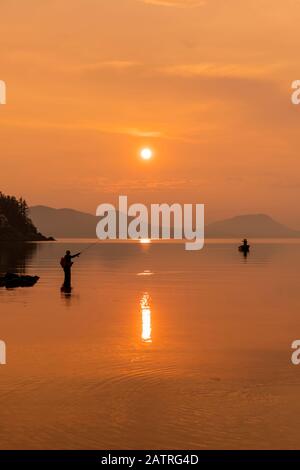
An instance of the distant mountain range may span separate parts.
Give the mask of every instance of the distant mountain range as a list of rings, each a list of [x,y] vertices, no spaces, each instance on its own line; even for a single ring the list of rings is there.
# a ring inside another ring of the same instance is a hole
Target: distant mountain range
[[[71,209],[56,209],[45,206],[35,206],[30,208],[30,216],[33,222],[43,234],[57,238],[96,238],[95,230],[99,218],[90,214]],[[300,231],[294,230],[276,221],[269,216],[264,214],[251,214],[249,215],[242,215],[209,224],[205,227],[205,237],[210,238],[296,238],[300,237]]]
[[[42,233],[51,235],[55,238],[96,238],[96,225],[99,219],[97,217],[90,214],[66,208],[58,209],[38,205],[30,208],[30,216],[35,225],[42,231],[41,227],[43,227],[43,231]]]
[[[207,225],[205,231],[205,236],[209,238],[285,238],[296,238],[300,237],[300,231],[294,230],[276,221],[268,215],[262,214],[250,214],[248,215],[242,215],[212,223]]]

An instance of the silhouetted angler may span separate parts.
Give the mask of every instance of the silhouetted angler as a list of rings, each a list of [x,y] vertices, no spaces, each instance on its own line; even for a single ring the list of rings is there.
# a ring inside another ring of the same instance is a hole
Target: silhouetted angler
[[[71,251],[67,250],[65,255],[62,259],[61,257],[61,265],[64,270],[65,277],[64,282],[64,286],[66,287],[71,286],[71,268],[73,264],[72,259],[79,256],[82,253],[78,253],[74,255],[71,255]]]

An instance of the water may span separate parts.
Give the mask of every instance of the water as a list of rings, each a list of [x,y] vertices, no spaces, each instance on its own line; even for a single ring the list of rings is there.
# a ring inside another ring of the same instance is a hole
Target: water
[[[182,244],[140,244],[136,243],[100,244],[89,249],[74,263],[72,295],[61,292],[62,274],[58,260],[69,246],[75,253],[88,246],[88,242],[74,241],[13,246],[2,245],[0,249],[0,272],[14,271],[40,275],[41,279],[35,287],[27,289],[0,290],[0,338],[7,344],[7,365],[0,367],[0,449],[130,449],[295,448],[299,448],[300,416],[300,368],[291,364],[291,342],[300,337],[300,291],[299,286],[300,242],[256,242],[247,260],[236,250],[237,242],[209,242],[201,252],[186,252]]]

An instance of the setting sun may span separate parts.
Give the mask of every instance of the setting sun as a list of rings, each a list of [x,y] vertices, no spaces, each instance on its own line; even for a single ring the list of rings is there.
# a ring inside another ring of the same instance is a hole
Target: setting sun
[[[149,244],[151,243],[151,239],[147,238],[143,238],[139,240],[141,244]]]
[[[153,155],[153,151],[149,148],[144,148],[140,151],[140,155],[142,159],[147,160],[151,159]]]

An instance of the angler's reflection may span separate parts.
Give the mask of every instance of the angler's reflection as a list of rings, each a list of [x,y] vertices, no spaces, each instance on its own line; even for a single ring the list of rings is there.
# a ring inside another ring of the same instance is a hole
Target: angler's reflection
[[[141,335],[142,341],[147,342],[152,342],[152,339],[151,316],[150,297],[148,293],[144,293],[140,301],[141,314],[142,320],[142,331]]]
[[[66,304],[69,305],[71,300],[72,294],[72,288],[70,283],[64,283],[61,287],[61,296],[66,300]]]

